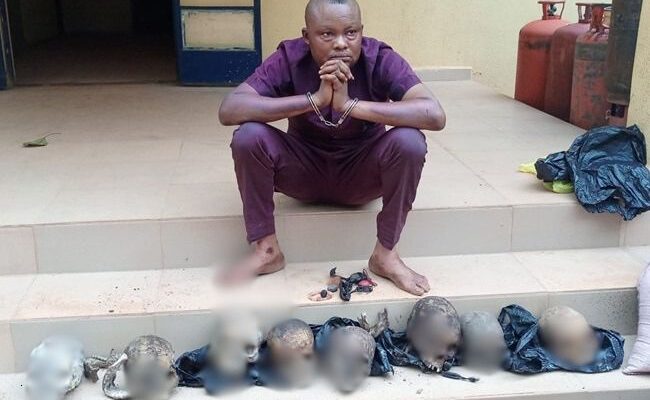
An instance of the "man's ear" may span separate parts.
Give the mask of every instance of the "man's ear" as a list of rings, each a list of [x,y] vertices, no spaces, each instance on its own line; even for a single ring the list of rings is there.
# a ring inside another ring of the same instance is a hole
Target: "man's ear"
[[[307,28],[302,28],[302,37],[305,43],[309,45],[308,31]]]

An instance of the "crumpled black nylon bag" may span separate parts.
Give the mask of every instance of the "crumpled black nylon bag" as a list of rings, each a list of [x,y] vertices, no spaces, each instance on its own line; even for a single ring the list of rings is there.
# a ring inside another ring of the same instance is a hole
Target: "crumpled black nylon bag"
[[[209,394],[217,394],[238,386],[263,386],[284,387],[285,383],[277,377],[269,361],[269,352],[265,341],[260,348],[260,357],[257,363],[249,365],[246,378],[239,382],[234,382],[221,374],[210,366],[208,359],[209,346],[184,353],[175,361],[175,369],[178,375],[180,386],[199,388],[203,386]],[[316,351],[322,353],[325,349],[330,335],[337,328],[347,326],[359,326],[358,322],[350,319],[335,317],[320,325],[310,325],[314,334]],[[383,376],[389,373],[393,373],[393,369],[384,351],[378,347],[372,365],[371,376]]]
[[[329,339],[334,330],[338,328],[350,326],[361,326],[358,322],[350,319],[338,317],[333,317],[321,325],[311,325],[312,332],[314,333],[315,343],[315,348],[317,353],[322,355],[326,351]],[[375,353],[371,369],[371,376],[383,376],[394,371],[388,358],[385,350],[377,342],[377,347]]]
[[[590,365],[579,367],[565,363],[555,357],[542,346],[538,333],[539,329],[537,318],[523,307],[516,305],[512,305],[502,309],[498,319],[503,329],[506,343],[510,351],[510,358],[506,361],[504,369],[519,374],[533,374],[561,370],[585,373],[599,373],[611,371],[620,368],[623,362],[624,354],[624,338],[617,332],[594,327],[600,343],[600,349],[595,361]]]
[[[371,371],[371,376],[383,376],[389,373],[394,373],[393,366],[406,367],[414,367],[419,369],[425,373],[433,373],[423,362],[409,345],[405,332],[396,332],[391,329],[385,329],[379,336],[375,338],[376,344],[376,349]],[[316,350],[320,353],[326,351],[327,341],[332,332],[337,328],[348,326],[359,326],[358,322],[350,319],[335,317],[328,320],[324,325],[313,325],[312,330],[315,336],[315,344]],[[476,378],[466,378],[449,370],[454,366],[459,364],[455,359],[446,361],[444,367],[444,371],[440,375],[447,378],[475,382],[479,380]]]
[[[551,154],[545,159],[537,160],[536,167],[539,179],[548,182],[564,180],[573,182],[577,199],[588,212],[595,213],[618,213],[626,220],[632,220],[639,214],[650,210],[650,172],[647,167],[646,141],[642,131],[635,125],[628,128],[611,126],[595,128],[578,137],[568,151]]]
[[[264,386],[283,387],[284,383],[276,376],[269,362],[269,355],[268,348],[265,341],[260,348],[260,357],[257,363],[249,365],[246,378],[240,382],[234,382],[228,379],[212,368],[208,361],[209,345],[183,354],[176,361],[174,366],[179,378],[179,386],[199,388],[204,387],[209,394],[215,395],[238,386]],[[375,340],[377,346],[371,368],[370,376],[384,376],[395,371],[392,366],[415,367],[426,373],[433,373],[424,364],[417,354],[410,348],[405,332],[396,332],[390,329],[385,329]],[[328,340],[335,329],[348,326],[361,326],[358,322],[348,318],[333,317],[321,325],[310,325],[315,339],[314,345],[317,353],[322,355],[327,350]],[[451,367],[459,364],[455,359],[445,363],[444,370],[440,375],[447,378],[477,382],[477,378],[466,378],[450,371]]]
[[[255,386],[276,386],[280,387],[284,384],[279,381],[268,364],[269,352],[265,342],[260,349],[259,361],[254,364],[249,364],[245,378],[241,381],[234,381],[220,373],[210,366],[208,359],[209,345],[203,347],[183,354],[175,362],[174,367],[179,379],[179,386],[197,388],[205,388],[208,394],[215,395],[238,387]]]

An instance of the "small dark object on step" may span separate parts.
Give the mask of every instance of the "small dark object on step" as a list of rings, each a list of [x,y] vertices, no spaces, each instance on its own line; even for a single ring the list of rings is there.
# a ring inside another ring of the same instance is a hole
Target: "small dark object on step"
[[[367,278],[360,281],[359,280],[358,286],[365,287],[374,287],[378,285],[373,281],[371,279]]]
[[[341,279],[341,277],[336,274],[336,267],[330,270],[329,274],[329,278],[327,282],[327,289],[328,291],[333,293],[337,292],[340,285]]]
[[[373,290],[373,286],[364,286],[358,285],[356,289],[356,292],[361,293],[371,293]]]
[[[320,290],[322,291],[318,291],[310,292],[307,297],[310,301],[317,302],[327,301],[331,299],[332,299],[332,295],[326,290]]]
[[[350,301],[352,293],[358,292],[359,293],[371,293],[377,284],[369,277],[368,273],[365,269],[361,272],[358,272],[351,275],[347,278],[342,278],[339,286],[340,298],[344,301]]]

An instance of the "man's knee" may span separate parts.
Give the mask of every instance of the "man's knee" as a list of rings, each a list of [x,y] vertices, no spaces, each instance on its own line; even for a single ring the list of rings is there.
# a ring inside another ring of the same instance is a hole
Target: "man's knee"
[[[256,122],[246,122],[237,129],[235,131],[231,143],[231,148],[234,155],[245,153],[249,153],[257,149],[261,148],[261,144],[268,138],[272,128],[265,124]]]
[[[424,134],[419,130],[414,128],[398,127],[389,131],[388,138],[390,145],[398,155],[414,160],[424,160],[427,153],[427,146]]]

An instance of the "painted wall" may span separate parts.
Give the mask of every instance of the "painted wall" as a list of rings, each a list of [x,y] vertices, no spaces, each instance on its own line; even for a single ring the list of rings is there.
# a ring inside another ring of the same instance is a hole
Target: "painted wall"
[[[373,0],[358,0],[362,8],[366,35],[376,37],[389,43],[416,67],[435,66],[471,66],[474,70],[475,79],[509,95],[514,94],[518,32],[524,24],[541,17],[541,9],[536,0]],[[304,24],[304,12],[305,0],[262,0],[263,44],[265,56],[269,55],[281,40],[298,36]],[[577,20],[575,1],[569,0],[566,7],[565,19],[573,22]]]
[[[647,102],[650,98],[650,1],[646,0],[643,6],[641,16],[640,29],[638,38],[632,87],[631,100],[628,120],[630,124],[637,123],[650,141],[650,107]],[[649,150],[650,152],[650,142],[649,143]]]

